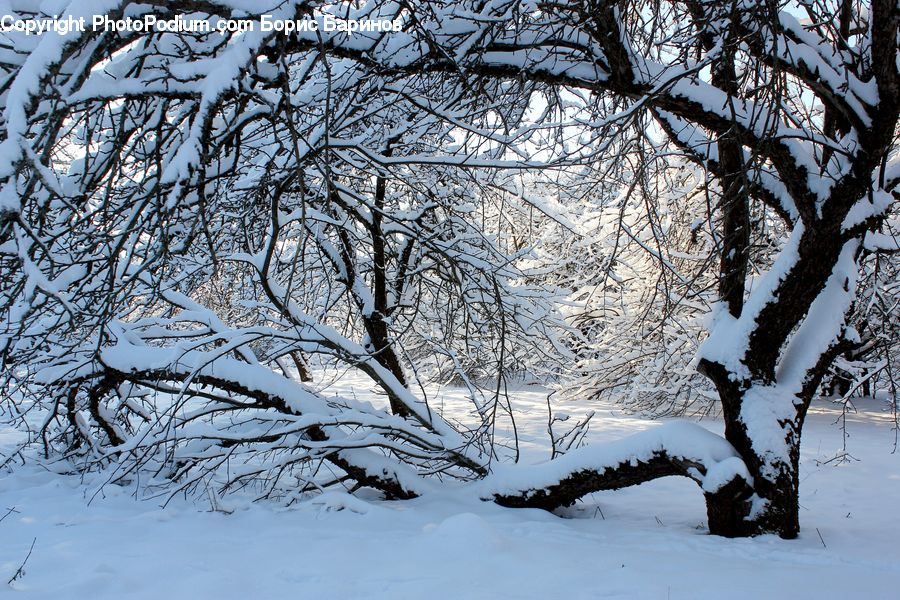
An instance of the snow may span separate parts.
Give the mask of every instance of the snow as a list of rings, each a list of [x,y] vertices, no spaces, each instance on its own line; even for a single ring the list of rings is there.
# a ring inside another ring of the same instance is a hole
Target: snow
[[[438,362],[460,364],[452,338],[455,310],[440,319],[444,301],[475,305],[458,334],[479,360],[493,337],[492,303],[500,304],[500,363],[519,364],[518,354],[542,351],[540,335],[556,324],[551,293],[538,304],[517,265],[532,246],[505,255],[502,211],[495,232],[480,202],[479,190],[526,201],[525,180],[514,186],[497,168],[588,165],[616,146],[602,137],[651,104],[672,110],[661,117],[703,162],[718,161],[713,133],[736,127],[762,169],[759,182],[794,222],[791,235],[763,252],[761,268],[779,247],[776,263],[751,286],[745,308],[735,319],[719,304],[699,356],[720,364],[748,390],[739,415],[768,478],[788,459],[798,434],[797,391],[822,354],[844,331],[856,284],[858,239],[848,241],[829,281],[785,342],[772,385],[753,381],[745,363],[751,335],[797,267],[804,231],[816,225],[847,174],[873,170],[859,152],[884,78],[857,79],[872,61],[876,27],[854,47],[838,47],[786,11],[771,27],[749,16],[742,25],[743,54],[787,74],[780,101],[765,93],[732,97],[708,81],[732,17],[709,5],[708,31],[716,41],[703,56],[683,60],[681,33],[662,39],[615,7],[591,29],[537,3],[328,3],[315,10],[297,0],[266,7],[252,0],[214,0],[197,8],[239,18],[272,9],[274,17],[399,17],[405,29],[389,36],[298,30],[289,70],[271,61],[271,36],[255,29],[232,37],[151,36],[122,48],[105,36],[45,35],[39,41],[3,34],[7,80],[0,83],[0,213],[14,222],[3,252],[11,257],[6,343],[16,369],[38,371],[33,384],[64,383],[105,366],[119,373],[166,370],[168,382],[121,399],[147,420],[134,435],[113,430],[114,403],[96,405],[97,393],[44,415],[26,401],[0,404],[0,418],[21,409],[24,420],[57,419],[83,434],[91,465],[109,465],[106,473],[50,461],[29,448],[29,461],[12,469],[21,436],[0,426],[0,583],[30,598],[174,597],[563,598],[881,597],[898,596],[898,424],[873,400],[849,417],[850,453],[833,405],[815,405],[807,422],[802,457],[802,537],[792,543],[771,537],[730,541],[706,535],[703,495],[749,473],[714,420],[649,422],[598,402],[557,401],[555,419],[540,388],[516,389],[508,409],[517,426],[500,420],[495,458],[477,443],[491,406],[446,388],[426,403],[374,358],[357,318],[375,315],[370,273],[388,267],[341,237],[342,250],[327,240],[332,230],[403,240],[396,286],[387,293],[391,333],[402,331],[408,309],[425,309],[407,324]],[[500,508],[485,498],[550,485],[568,474],[649,460],[662,452],[691,465],[690,476],[589,497],[558,514]],[[657,246],[679,226],[664,197],[655,222],[632,224],[631,190],[623,198],[607,273],[628,297],[645,276],[641,264],[618,252],[620,236],[671,272],[672,281],[693,289],[677,262],[702,260],[705,250]],[[378,411],[387,401],[358,376],[340,378],[333,386],[301,385],[265,366],[266,345],[341,358],[409,408],[410,420]],[[304,494],[287,468],[299,455],[317,486],[331,452],[372,476],[388,476],[421,496],[412,502],[385,502],[369,489],[351,497],[334,479],[322,495]],[[855,203],[840,225],[857,238],[889,212],[900,174],[896,156],[877,173],[882,188]],[[177,8],[109,0],[0,0],[3,8],[87,16],[125,6],[122,17]],[[358,199],[369,187],[356,174],[380,175],[428,198],[426,204],[392,197],[392,209]],[[853,132],[825,136],[815,96],[841,95]],[[465,75],[497,75],[498,106],[462,92],[464,80],[437,77],[452,65]],[[547,431],[567,420],[589,443],[549,462]],[[493,468],[484,481],[464,481],[438,459],[449,452]],[[549,85],[536,116],[507,115],[500,100],[525,100],[540,81]],[[570,303],[592,321],[602,286],[577,280]],[[234,483],[244,474],[277,470],[278,494],[258,494]],[[425,284],[448,282],[454,292],[417,292],[403,280],[438,270],[439,256],[450,268]],[[169,483],[171,472],[204,492],[187,498],[153,491],[154,477]],[[194,300],[219,291],[203,283],[247,287],[212,312]],[[203,273],[211,255],[240,264],[235,282]],[[702,313],[708,296],[664,290],[666,301]],[[212,376],[241,394],[204,398],[197,387]],[[453,166],[477,167],[468,193],[453,190],[469,182],[440,174]],[[324,266],[295,277],[308,263],[300,240],[311,240]],[[868,249],[897,246],[889,227],[864,239]],[[210,414],[227,407],[260,413],[230,421]],[[282,411],[255,410],[252,391],[271,398]],[[253,207],[272,195],[271,226]],[[609,359],[614,367],[636,361],[631,347]],[[210,486],[222,471],[230,493],[220,498]],[[558,210],[542,201],[535,208],[565,225]],[[213,465],[207,477],[189,469],[195,459]],[[386,156],[395,138],[415,150]],[[714,239],[714,213],[696,234]],[[287,283],[277,269],[296,249]],[[389,451],[414,458],[408,468],[389,459]],[[559,196],[566,204],[579,197],[581,183]],[[614,382],[640,390],[642,374]],[[153,304],[159,290],[178,315]],[[605,91],[634,102],[607,105]],[[681,325],[682,314],[669,312],[664,326]],[[109,448],[89,435],[100,424]],[[607,250],[599,227],[591,246]],[[210,249],[195,253],[201,229]],[[766,500],[754,496],[754,515],[764,510]],[[374,232],[378,211],[390,224]],[[658,49],[636,56],[650,39]],[[260,439],[244,454],[246,435]],[[690,380],[676,363],[673,377]]]
[[[845,325],[845,319],[855,298],[858,270],[855,260],[860,241],[854,239],[845,243],[825,287],[811,304],[807,316],[787,345],[777,368],[776,377],[779,385],[796,394],[800,392],[805,381],[806,374],[814,368],[821,355],[840,338],[841,332]]]
[[[705,491],[714,492],[727,483],[736,475],[740,475],[747,481],[752,481],[745,466],[729,443],[719,435],[713,434],[699,425],[683,421],[673,421],[614,442],[578,448],[557,459],[528,467],[518,465],[497,467],[491,477],[484,481],[485,491],[482,496],[513,494],[521,489],[533,489],[550,486],[571,474],[586,470],[602,471],[623,464],[649,461],[657,453],[665,452],[670,457],[677,457],[701,464],[712,476],[708,479],[698,474]]]
[[[896,434],[883,402],[868,400],[847,418],[849,460],[826,462],[843,448],[837,404],[814,403],[805,428],[801,470],[801,536],[789,542],[773,536],[732,540],[707,535],[701,490],[687,478],[666,478],[634,488],[598,493],[557,516],[543,511],[507,509],[478,499],[474,486],[438,487],[415,501],[383,502],[333,491],[287,508],[230,496],[214,508],[176,499],[165,508],[132,499],[129,488],[108,486],[95,496],[78,477],[59,475],[35,465],[0,474],[0,516],[14,509],[0,524],[0,587],[14,573],[35,541],[22,578],[10,585],[20,598],[279,598],[456,599],[602,598],[749,599],[776,597],[807,599],[896,597],[900,568],[900,524],[892,515],[900,495],[900,454],[891,454]],[[556,408],[574,416],[595,410],[588,442],[595,447],[644,431],[657,436],[671,426],[620,413],[612,405],[569,402]],[[513,392],[525,462],[546,460],[546,395],[541,389],[529,388]],[[455,412],[466,406],[462,390],[448,388],[433,401]],[[369,398],[360,378],[343,378],[333,392]],[[4,453],[19,440],[13,432],[0,430],[0,452]],[[718,434],[722,423],[710,419],[699,424]],[[673,431],[696,426],[677,421]]]
[[[875,250],[884,250],[890,252],[900,252],[900,238],[894,235],[875,232],[869,232],[864,239],[864,246],[866,250],[874,251]]]
[[[883,215],[890,207],[893,202],[893,197],[891,193],[881,189],[874,191],[871,198],[863,198],[855,203],[848,213],[842,224],[842,231],[847,231],[865,222],[866,220]]]
[[[705,359],[723,365],[737,378],[750,378],[750,372],[742,362],[749,346],[750,337],[756,326],[756,319],[766,306],[775,300],[775,292],[799,259],[799,247],[805,228],[802,222],[796,224],[783,248],[779,253],[771,269],[763,274],[753,287],[738,318],[734,318],[727,310],[724,304],[714,305],[710,320],[710,335],[701,345],[697,354],[697,360]]]
[[[754,449],[763,461],[761,472],[764,477],[774,481],[778,475],[779,463],[790,466],[790,442],[793,438],[791,425],[794,421],[796,414],[795,400],[796,396],[784,386],[770,386],[756,385],[747,390],[740,411],[740,418],[746,427]]]

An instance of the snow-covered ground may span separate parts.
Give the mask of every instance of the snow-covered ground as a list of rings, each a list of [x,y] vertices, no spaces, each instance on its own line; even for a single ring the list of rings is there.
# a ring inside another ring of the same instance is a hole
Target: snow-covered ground
[[[769,536],[731,541],[706,534],[705,509],[699,487],[685,478],[667,478],[634,488],[594,495],[559,516],[536,510],[514,510],[479,501],[465,487],[406,502],[369,502],[335,492],[290,508],[233,501],[230,513],[208,511],[198,502],[176,501],[164,509],[151,502],[133,500],[130,490],[109,486],[91,499],[77,478],[55,475],[33,465],[0,475],[0,548],[0,589],[14,598],[206,598],[527,599],[627,598],[631,599],[900,598],[900,452],[892,453],[896,431],[883,403],[869,401],[847,419],[849,459],[829,462],[842,448],[842,431],[835,422],[840,412],[825,403],[815,405],[804,431],[801,495],[801,538],[791,542]],[[525,461],[547,458],[545,393],[524,389],[513,396]],[[561,408],[574,416],[596,410],[589,443],[616,439],[659,423],[622,413],[613,406],[573,404]],[[33,545],[23,578],[6,585]],[[344,379],[336,385],[345,393],[361,392],[356,381]],[[461,392],[451,390],[442,395],[448,405],[461,402]],[[13,433],[0,431],[0,446],[11,443]],[[722,425],[711,419],[702,424],[718,432]]]

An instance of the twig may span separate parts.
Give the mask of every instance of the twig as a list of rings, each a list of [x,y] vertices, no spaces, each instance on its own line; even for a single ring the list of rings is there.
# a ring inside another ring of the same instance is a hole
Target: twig
[[[1,517],[0,518],[0,522],[1,522],[7,518],[10,514],[14,513],[18,513],[20,511],[17,511],[15,507],[9,507],[6,513]]]
[[[817,528],[816,527],[816,531],[824,548],[827,549],[827,545],[825,543],[821,533],[819,529]]]
[[[36,542],[36,536],[32,542],[31,546],[26,556],[19,567],[15,573],[8,581],[8,585],[10,585],[14,582],[21,578],[26,574],[24,568],[27,562],[31,555]]]

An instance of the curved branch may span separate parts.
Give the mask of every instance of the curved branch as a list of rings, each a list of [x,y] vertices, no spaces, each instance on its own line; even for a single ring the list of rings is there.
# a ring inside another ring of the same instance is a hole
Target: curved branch
[[[684,422],[672,422],[609,444],[584,447],[570,452],[561,458],[540,465],[511,467],[496,472],[485,481],[486,489],[481,496],[508,507],[554,509],[572,504],[581,497],[593,492],[618,489],[639,484],[662,477],[678,475],[688,477],[699,484],[707,496],[714,496],[727,488],[731,492],[737,487],[746,498],[752,494],[751,478],[745,465],[732,446],[723,438],[695,424]]]

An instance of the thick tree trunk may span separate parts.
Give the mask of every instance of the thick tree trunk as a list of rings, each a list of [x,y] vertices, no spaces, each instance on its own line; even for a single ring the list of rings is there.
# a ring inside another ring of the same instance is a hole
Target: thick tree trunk
[[[813,392],[818,387],[814,379],[808,394],[794,403],[793,415],[787,422],[779,422],[773,413],[770,423],[764,423],[772,432],[779,431],[784,433],[784,445],[779,448],[767,448],[763,440],[754,441],[741,410],[746,403],[771,401],[764,397],[749,397],[746,382],[738,382],[719,364],[701,361],[699,370],[714,382],[720,395],[725,425],[725,438],[742,458],[752,478],[752,495],[744,497],[720,493],[714,497],[707,496],[711,532],[730,537],[768,533],[774,533],[785,539],[794,539],[799,533],[799,456],[802,423]],[[762,384],[756,389],[766,389]]]
[[[785,539],[795,539],[799,532],[799,487],[798,466],[794,460],[791,465],[784,465],[776,477],[772,478],[750,468],[754,481],[752,488],[743,488],[734,481],[713,494],[705,493],[709,528],[712,534],[728,537],[742,537],[767,533],[776,534]]]

